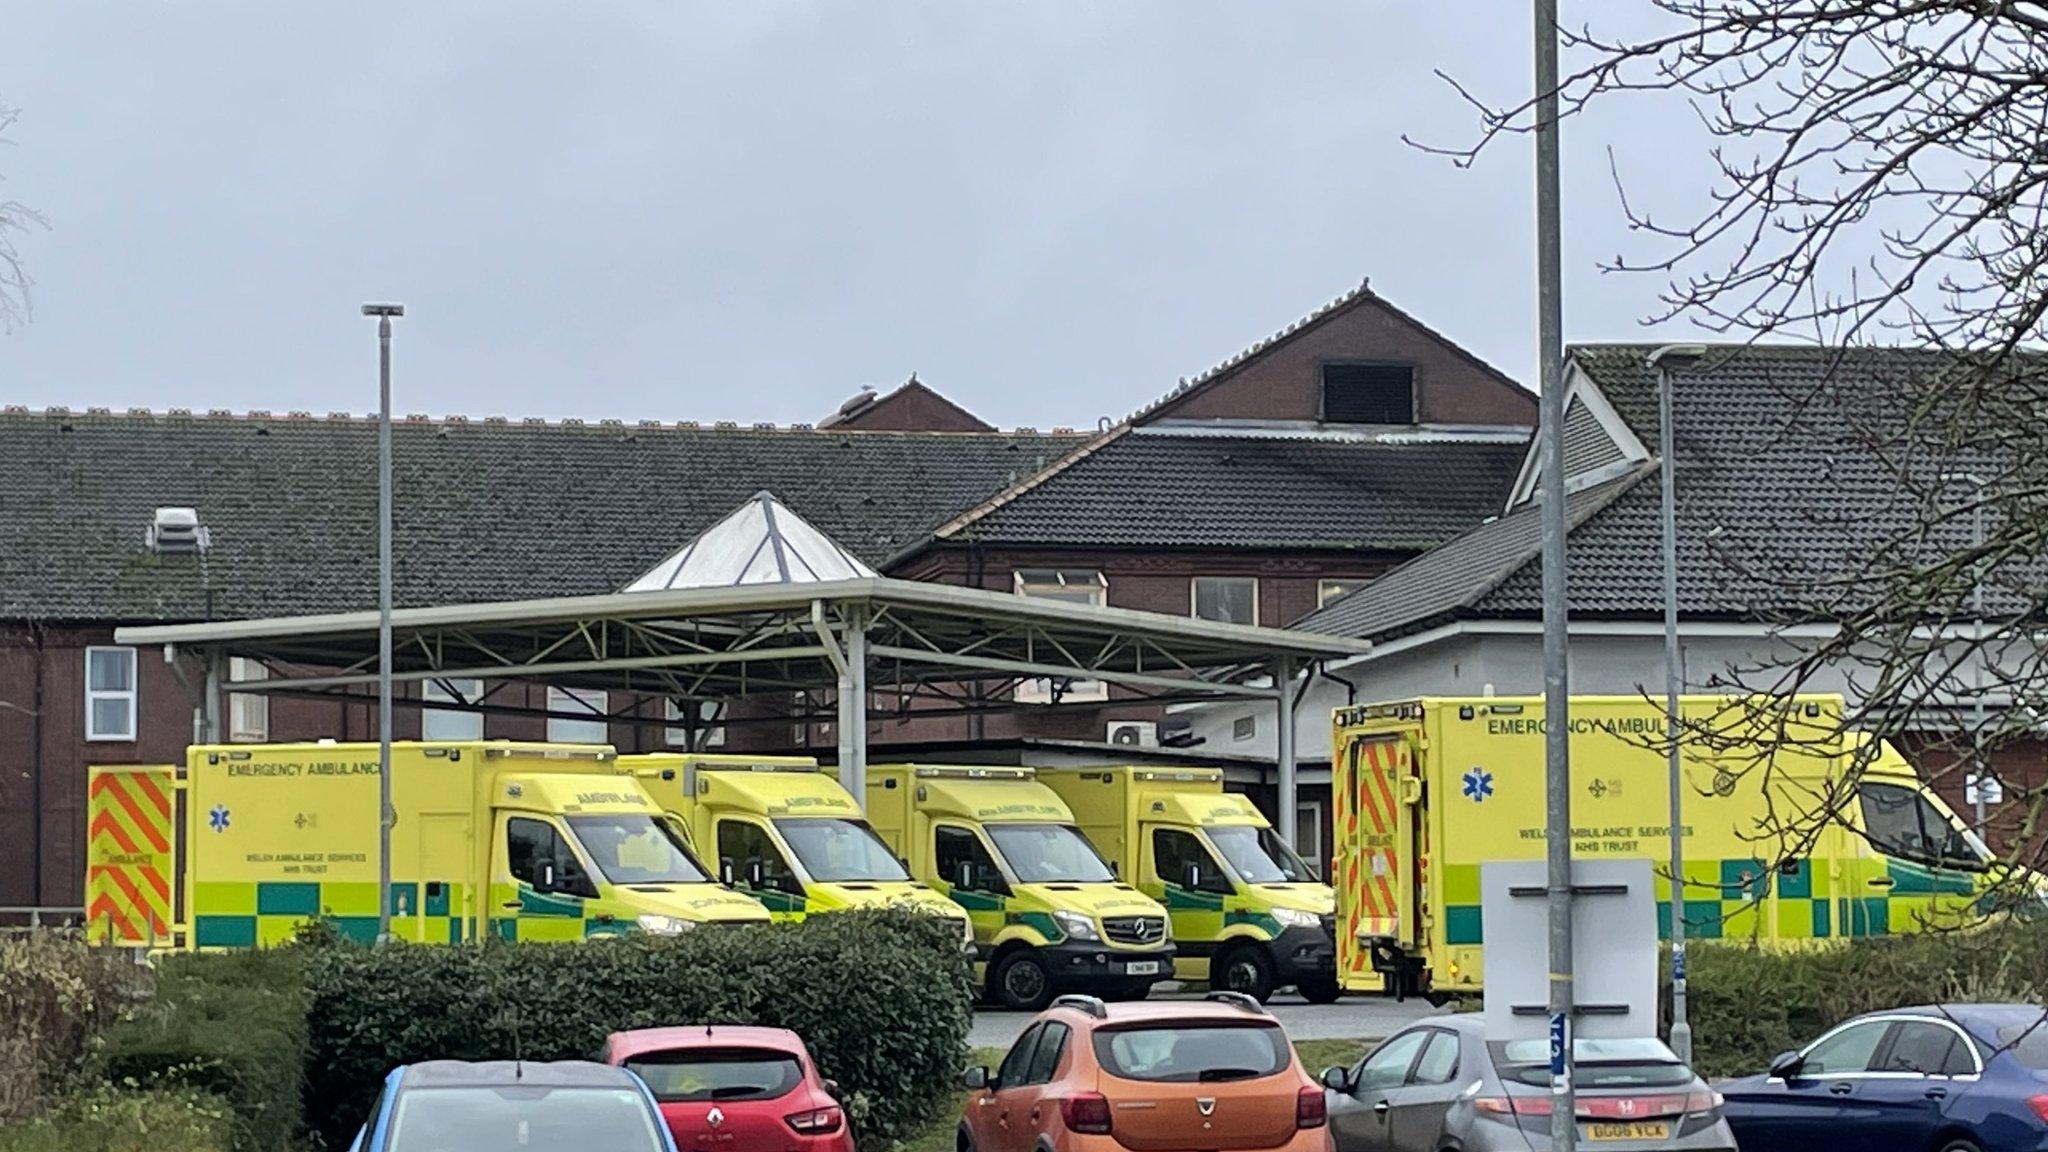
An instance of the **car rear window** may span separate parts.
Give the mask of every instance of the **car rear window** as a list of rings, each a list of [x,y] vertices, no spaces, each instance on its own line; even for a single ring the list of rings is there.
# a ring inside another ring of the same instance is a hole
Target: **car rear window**
[[[1633,1040],[1581,1039],[1574,1042],[1574,1086],[1586,1088],[1674,1087],[1691,1083],[1694,1074],[1662,1043],[1653,1039]],[[1488,1047],[1500,1077],[1512,1082],[1539,1087],[1550,1086],[1547,1039],[1489,1043]]]
[[[631,1088],[565,1088],[467,1087],[459,1088],[416,1088],[400,1092],[387,1147],[394,1152],[504,1152],[508,1149],[602,1148],[619,1152],[660,1152],[665,1144],[655,1128],[653,1115],[638,1091]]]
[[[2020,1064],[2031,1070],[2048,1070],[2048,1016],[2041,1013],[2030,1013],[2032,1018],[2000,1027],[1997,1033],[2001,1048],[2007,1049]]]
[[[1275,1074],[1289,1067],[1290,1053],[1283,1031],[1272,1025],[1161,1023],[1096,1030],[1093,1040],[1097,1060],[1109,1074],[1130,1080],[1172,1082],[1211,1082],[1259,1078]]]
[[[657,1100],[665,1103],[694,1101],[775,1099],[793,1090],[802,1079],[802,1070],[794,1054],[765,1049],[683,1049],[645,1053],[625,1060],[625,1067],[643,1079]]]

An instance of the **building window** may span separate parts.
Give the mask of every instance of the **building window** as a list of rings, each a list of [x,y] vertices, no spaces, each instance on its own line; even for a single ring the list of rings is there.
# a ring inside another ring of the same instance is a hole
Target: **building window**
[[[1107,583],[1101,571],[1070,569],[1019,569],[1014,574],[1015,592],[1021,596],[1099,607],[1106,607]],[[1095,680],[1072,680],[1056,682],[1048,677],[1021,681],[1014,692],[1017,701],[1027,703],[1073,703],[1106,701],[1109,695],[1107,683]]]
[[[1258,624],[1258,579],[1248,577],[1194,577],[1192,584],[1192,599],[1193,615],[1198,619],[1237,624],[1254,625]]]
[[[483,738],[484,718],[481,712],[425,707],[421,714],[421,736],[424,741],[474,741]],[[421,697],[424,702],[475,704],[482,698],[482,683],[479,679],[455,678],[451,679],[433,679],[422,682]]]
[[[577,719],[550,714],[547,724],[547,738],[550,742],[567,743],[603,744],[609,741],[608,723],[605,718],[608,708],[607,693],[602,690],[565,688],[552,686],[548,689],[547,709],[551,714],[561,713],[588,715],[593,719]]]
[[[1244,715],[1234,718],[1232,726],[1232,735],[1233,741],[1241,742],[1255,739],[1257,728],[1256,717],[1252,715]]]
[[[1317,601],[1318,610],[1366,586],[1370,581],[1363,579],[1323,579],[1318,582]]]
[[[1327,423],[1377,425],[1406,425],[1415,423],[1413,367],[1408,365],[1382,364],[1327,364],[1322,367],[1322,420]]]
[[[665,698],[665,718],[673,724],[687,718],[686,708],[694,708],[696,713],[697,749],[722,748],[726,742],[725,728],[721,722],[722,704],[717,701],[697,701],[688,705],[673,698]],[[692,748],[690,725],[665,727],[664,740],[669,747]]]
[[[261,743],[269,740],[268,696],[257,693],[229,693],[229,741],[244,743]],[[237,682],[265,680],[269,678],[269,669],[257,661],[234,656],[230,661],[229,679]]]
[[[137,715],[137,662],[135,649],[126,647],[89,647],[86,651],[86,739],[90,741],[134,741],[136,737]]]
[[[1328,864],[1322,857],[1322,805],[1313,802],[1297,803],[1296,813],[1295,850],[1320,876]]]

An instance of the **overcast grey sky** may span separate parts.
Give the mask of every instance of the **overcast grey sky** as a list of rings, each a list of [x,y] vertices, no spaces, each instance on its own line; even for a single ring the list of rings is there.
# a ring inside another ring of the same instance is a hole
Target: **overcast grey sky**
[[[397,356],[400,412],[799,422],[820,419],[864,382],[889,387],[912,372],[995,424],[1047,427],[1121,415],[1370,276],[1375,289],[1520,380],[1534,376],[1529,141],[1512,139],[1469,171],[1401,144],[1402,132],[1462,143],[1477,119],[1431,72],[1437,67],[1501,97],[1527,88],[1530,24],[1522,0],[1350,0],[1343,2],[610,3],[90,4],[0,0],[0,101],[22,111],[0,163],[5,195],[42,210],[52,226],[20,242],[36,286],[34,323],[0,339],[0,402],[361,412],[375,408],[373,327],[356,312],[370,298],[404,301]],[[1598,274],[1594,258],[1626,248],[1605,149],[1647,202],[1693,205],[1708,176],[1703,137],[1682,105],[1639,103],[1575,123],[1567,136],[1567,330],[1572,339],[1639,339],[1657,283]]]

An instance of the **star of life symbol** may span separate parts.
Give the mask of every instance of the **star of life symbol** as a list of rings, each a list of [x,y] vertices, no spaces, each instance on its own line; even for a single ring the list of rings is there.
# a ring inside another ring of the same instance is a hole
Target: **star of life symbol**
[[[230,816],[229,809],[223,805],[217,805],[209,811],[208,820],[210,828],[217,833],[226,831],[230,824]]]
[[[1482,802],[1493,794],[1493,774],[1482,769],[1475,767],[1463,775],[1462,784],[1463,795],[1476,803]]]

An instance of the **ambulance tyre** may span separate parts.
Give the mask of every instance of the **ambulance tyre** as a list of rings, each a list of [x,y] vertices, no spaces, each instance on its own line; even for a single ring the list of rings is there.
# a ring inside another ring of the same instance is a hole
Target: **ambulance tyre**
[[[1298,986],[1299,993],[1311,1004],[1324,1005],[1333,1003],[1340,998],[1342,991],[1334,979],[1318,979],[1304,980]]]
[[[1211,988],[1247,994],[1262,1003],[1270,999],[1274,991],[1275,971],[1273,962],[1264,949],[1255,944],[1242,944],[1224,951],[1212,961]]]
[[[1966,1139],[1956,1138],[1943,1143],[1939,1147],[1941,1152],[1980,1152],[1979,1147],[1976,1143]]]
[[[1019,949],[1000,961],[990,980],[990,987],[995,997],[1002,1006],[1013,1011],[1038,1012],[1053,999],[1052,979],[1043,960],[1032,951]]]

